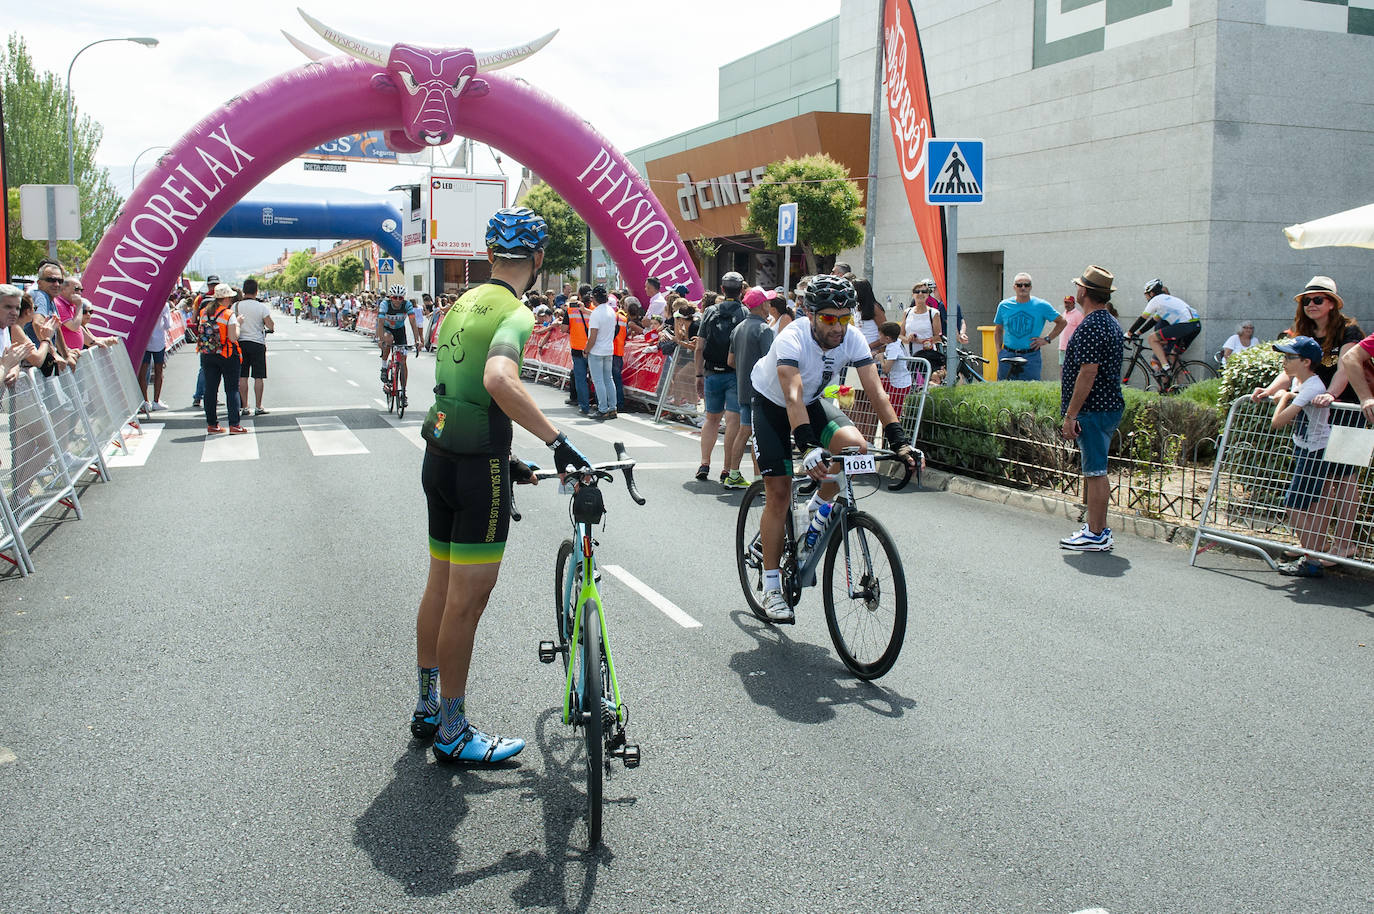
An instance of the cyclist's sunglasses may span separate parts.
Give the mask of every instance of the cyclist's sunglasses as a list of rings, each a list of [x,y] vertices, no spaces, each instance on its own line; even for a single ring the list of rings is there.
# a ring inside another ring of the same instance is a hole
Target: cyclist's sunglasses
[[[852,322],[854,318],[853,314],[849,312],[840,314],[820,312],[815,314],[815,318],[822,324],[832,326],[837,324],[844,325],[848,325]]]

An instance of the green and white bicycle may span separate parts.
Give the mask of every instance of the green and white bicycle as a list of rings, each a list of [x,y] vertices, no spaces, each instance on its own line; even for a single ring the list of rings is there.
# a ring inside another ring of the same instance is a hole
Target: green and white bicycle
[[[541,663],[552,663],[561,656],[565,672],[562,700],[562,722],[582,732],[586,753],[589,845],[595,847],[601,840],[604,775],[609,771],[612,758],[619,758],[628,770],[640,766],[640,747],[627,741],[626,726],[630,718],[616,676],[604,606],[599,590],[593,529],[606,515],[599,482],[614,480],[614,470],[622,471],[630,497],[639,505],[646,504],[635,485],[633,474],[634,460],[627,457],[623,444],[615,443],[616,461],[583,468],[567,477],[571,485],[570,516],[573,536],[563,540],[558,548],[555,567],[555,641],[541,641],[537,650]],[[535,470],[537,479],[557,478],[557,471]]]

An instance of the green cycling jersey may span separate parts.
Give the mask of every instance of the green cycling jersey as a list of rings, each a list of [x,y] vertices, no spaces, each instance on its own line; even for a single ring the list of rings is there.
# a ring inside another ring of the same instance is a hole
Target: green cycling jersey
[[[506,357],[521,365],[524,347],[533,330],[533,314],[516,296],[513,288],[499,280],[492,280],[469,291],[449,310],[436,335],[435,400],[421,429],[425,441],[453,454],[509,454],[512,438],[511,421],[489,395],[483,381],[486,362],[491,357]]]

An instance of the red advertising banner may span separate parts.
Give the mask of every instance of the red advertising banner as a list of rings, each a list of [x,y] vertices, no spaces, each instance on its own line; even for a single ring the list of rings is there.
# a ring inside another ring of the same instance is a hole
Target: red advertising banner
[[[924,172],[925,144],[935,134],[925,67],[914,12],[910,0],[884,0],[884,90],[898,165],[902,175],[909,205],[927,263],[941,299],[948,302],[946,282],[946,236],[943,208],[925,203]]]

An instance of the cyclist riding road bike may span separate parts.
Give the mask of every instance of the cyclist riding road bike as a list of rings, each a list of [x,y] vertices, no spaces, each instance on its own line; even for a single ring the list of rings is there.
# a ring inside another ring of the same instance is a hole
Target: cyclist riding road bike
[[[830,451],[851,447],[867,452],[865,439],[833,401],[820,396],[827,385],[842,378],[847,367],[853,365],[883,427],[886,444],[915,470],[919,453],[912,447],[882,387],[878,371],[863,333],[853,324],[856,294],[851,283],[842,277],[819,276],[808,285],[805,294],[808,317],[798,317],[778,335],[767,354],[757,362],[750,376],[754,388],[753,411],[756,454],[765,489],[765,507],[760,525],[764,564],[764,610],[772,622],[791,623],[795,616],[782,591],[780,567],[793,468],[792,443],[803,456],[802,469],[811,477],[821,481],[829,472]],[[838,488],[835,482],[822,482],[809,508],[827,513]]]
[[[406,359],[407,338],[406,327],[408,322],[412,332],[412,338],[418,342],[421,337],[406,297],[406,288],[400,284],[389,286],[387,298],[379,303],[377,315],[377,336],[383,361],[381,375],[382,381],[388,380],[386,363],[389,358],[391,345],[400,346],[400,388],[396,393],[402,405],[407,405],[405,395],[408,378],[408,365]]]
[[[546,222],[524,206],[499,210],[491,219],[485,237],[492,278],[463,295],[446,315],[436,338],[435,399],[421,430],[426,444],[421,478],[427,502],[430,557],[428,577],[417,615],[418,698],[410,724],[414,737],[432,741],[436,760],[487,765],[507,760],[523,749],[524,741],[485,734],[469,721],[466,691],[476,629],[498,577],[510,523],[510,482],[535,483],[531,467],[511,458],[512,422],[517,423],[550,446],[557,470],[591,464],[545,416],[520,381],[522,351],[533,329],[534,317],[521,301],[541,269],[548,232]]]
[[[1147,283],[1143,289],[1147,303],[1145,309],[1126,334],[1129,340],[1145,330],[1145,341],[1150,347],[1160,367],[1157,375],[1167,377],[1170,367],[1165,348],[1164,340],[1172,341],[1179,358],[1200,331],[1200,319],[1196,310],[1183,300],[1172,295],[1160,279],[1156,278]]]

